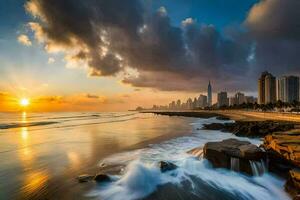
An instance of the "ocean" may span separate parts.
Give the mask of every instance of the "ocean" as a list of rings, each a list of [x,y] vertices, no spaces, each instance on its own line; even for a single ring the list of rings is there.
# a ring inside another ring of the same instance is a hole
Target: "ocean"
[[[270,173],[266,172],[261,176],[250,177],[240,173],[224,169],[213,169],[208,160],[196,158],[186,152],[196,147],[203,147],[206,142],[213,141],[218,141],[229,138],[236,138],[249,141],[257,146],[263,142],[259,139],[239,138],[232,134],[215,131],[201,130],[202,124],[217,122],[226,122],[212,118],[206,119],[163,116],[133,112],[125,112],[103,113],[96,112],[54,113],[27,113],[0,113],[0,199],[93,199],[110,200],[159,199],[163,200],[190,199],[210,200],[229,199],[238,200],[243,199],[256,200],[291,199],[284,191],[284,181]],[[76,177],[81,174],[94,174],[102,172],[111,176],[112,182],[98,184],[92,181],[87,183],[78,183]],[[159,161],[170,161],[178,166],[177,170],[161,173],[158,165]]]

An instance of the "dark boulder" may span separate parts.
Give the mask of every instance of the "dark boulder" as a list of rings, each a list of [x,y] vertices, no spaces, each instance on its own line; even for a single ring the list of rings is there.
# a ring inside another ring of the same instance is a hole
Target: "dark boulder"
[[[225,127],[226,126],[222,123],[212,123],[210,124],[205,124],[203,125],[203,129],[208,130],[223,130]]]
[[[93,177],[95,176],[87,174],[81,174],[83,175],[79,175],[77,178],[78,182],[83,183],[83,182],[87,182],[93,180]]]
[[[164,172],[174,170],[178,167],[176,165],[170,162],[165,161],[161,161],[160,160],[159,165],[161,172]]]
[[[285,186],[286,191],[294,197],[293,199],[295,199],[299,198],[300,194],[300,169],[293,169],[289,171],[289,175],[286,183]]]
[[[246,141],[241,141],[234,139],[228,139],[220,142],[210,142],[206,143],[203,149],[204,154],[204,158],[208,159],[212,164],[215,168],[220,168],[235,169],[233,170],[246,173],[250,175],[255,175],[252,168],[255,163],[261,163],[262,160],[265,160],[265,152],[256,146]]]
[[[216,119],[219,120],[224,120],[225,121],[230,120],[230,118],[225,116],[217,116]]]
[[[97,174],[94,178],[95,181],[99,183],[106,182],[112,181],[111,180],[111,179],[108,175],[104,174]]]

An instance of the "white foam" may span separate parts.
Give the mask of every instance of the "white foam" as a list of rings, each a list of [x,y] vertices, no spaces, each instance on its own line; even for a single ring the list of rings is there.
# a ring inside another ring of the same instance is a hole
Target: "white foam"
[[[103,160],[106,164],[127,164],[124,174],[117,177],[116,181],[97,187],[86,195],[102,199],[120,200],[123,199],[131,200],[143,198],[154,192],[159,186],[167,183],[171,183],[181,187],[181,183],[185,180],[191,183],[192,193],[200,197],[206,195],[215,195],[206,193],[208,192],[200,185],[206,184],[213,191],[220,191],[225,194],[233,197],[233,199],[252,199],[263,200],[290,199],[283,189],[283,181],[274,177],[268,173],[260,177],[249,177],[233,171],[222,169],[213,169],[208,161],[204,159],[200,160],[186,153],[190,149],[201,146],[210,141],[217,141],[229,138],[238,138],[229,133],[223,133],[219,131],[211,131],[197,130],[194,128],[194,133],[190,136],[181,137],[164,142],[160,144],[153,144],[148,148],[119,154],[111,156]],[[165,173],[161,173],[157,164],[160,160],[166,160],[171,161],[180,167],[176,170]],[[198,120],[192,127],[198,127],[204,123],[208,123],[210,120]],[[258,145],[261,140],[244,138],[238,139],[247,140]],[[195,182],[195,176],[197,181]]]

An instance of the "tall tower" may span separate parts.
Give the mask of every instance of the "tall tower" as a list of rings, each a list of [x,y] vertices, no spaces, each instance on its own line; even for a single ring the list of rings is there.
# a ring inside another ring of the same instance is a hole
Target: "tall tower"
[[[207,101],[208,105],[208,106],[212,106],[212,89],[210,81],[209,82],[207,92],[207,99],[208,103]]]

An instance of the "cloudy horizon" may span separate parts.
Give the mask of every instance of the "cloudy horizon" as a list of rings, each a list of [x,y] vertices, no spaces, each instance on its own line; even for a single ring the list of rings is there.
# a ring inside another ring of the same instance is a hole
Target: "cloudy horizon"
[[[55,102],[55,106],[45,110],[64,110],[65,104],[71,105],[67,110],[121,110],[132,109],[139,105],[148,107],[153,104],[164,104],[175,98],[187,99],[206,91],[208,81],[212,80],[214,93],[224,89],[231,93],[239,90],[253,95],[257,90],[257,79],[261,72],[267,70],[277,76],[292,74],[300,75],[300,21],[300,2],[296,0],[250,0],[244,1],[232,0],[224,2],[220,0],[212,1],[177,0],[173,1],[163,0],[156,1],[146,0],[134,0],[125,2],[118,0],[63,0],[30,0],[21,2],[4,0],[0,4],[2,15],[0,33],[0,70],[1,74],[0,93],[3,99],[12,99],[17,96],[27,95],[39,102]]]

